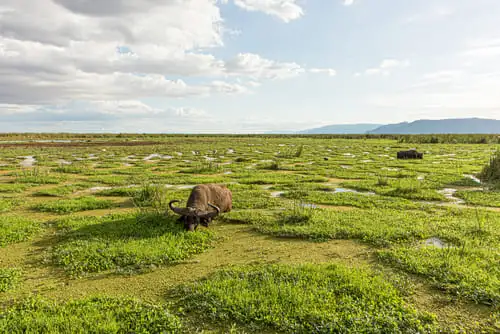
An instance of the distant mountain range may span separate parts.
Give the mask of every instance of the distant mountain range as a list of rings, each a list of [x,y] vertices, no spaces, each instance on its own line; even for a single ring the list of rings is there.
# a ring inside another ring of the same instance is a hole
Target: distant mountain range
[[[300,131],[294,133],[301,134],[500,134],[500,120],[475,118],[463,118],[460,119],[424,120],[419,120],[411,122],[405,122],[394,124],[383,125],[379,124],[359,124],[337,125],[332,125]]]
[[[367,131],[372,131],[384,125],[382,124],[346,124],[344,125],[330,125],[306,130],[297,132],[299,134],[361,134],[369,132]]]

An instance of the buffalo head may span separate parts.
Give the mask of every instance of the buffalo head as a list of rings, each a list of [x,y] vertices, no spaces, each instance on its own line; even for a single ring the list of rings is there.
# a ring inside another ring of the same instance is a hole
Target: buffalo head
[[[210,203],[208,203],[209,206],[215,209],[215,211],[206,211],[191,207],[182,208],[174,207],[173,204],[179,202],[179,200],[171,200],[169,204],[170,209],[177,214],[180,215],[179,222],[182,222],[186,231],[193,231],[197,228],[200,223],[204,226],[208,226],[208,223],[220,213],[220,209],[216,206]]]

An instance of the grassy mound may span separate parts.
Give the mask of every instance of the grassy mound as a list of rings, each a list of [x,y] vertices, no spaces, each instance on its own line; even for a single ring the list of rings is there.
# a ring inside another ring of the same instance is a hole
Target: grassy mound
[[[270,328],[280,331],[298,333],[331,333],[335,332],[350,333],[413,333],[429,331],[436,326],[434,317],[429,314],[420,313],[405,304],[395,288],[383,279],[366,270],[348,268],[340,265],[314,266],[310,265],[300,266],[269,265],[260,267],[242,267],[221,271],[196,284],[185,286],[181,292],[183,302],[186,309],[215,321],[234,321],[259,328]]]
[[[379,252],[379,257],[382,261],[407,272],[421,275],[429,279],[437,287],[451,293],[456,296],[460,296],[475,302],[496,306],[500,305],[500,270],[498,264],[500,260],[500,254],[489,249],[461,248],[446,248],[428,247],[416,248],[403,247]]]
[[[95,273],[110,270],[117,272],[129,272],[169,264],[188,259],[193,255],[203,252],[211,246],[213,235],[209,231],[200,229],[195,233],[184,232],[182,224],[176,222],[176,217],[167,217],[157,214],[112,215],[99,218],[95,217],[70,217],[56,222],[56,227],[62,229],[61,241],[52,249],[52,259],[55,264],[63,267],[70,276],[79,276],[89,273]]]
[[[21,273],[19,269],[1,268],[0,269],[0,292],[5,292],[12,289],[13,288],[19,283],[21,277]]]
[[[104,200],[89,196],[72,199],[64,199],[60,200],[43,202],[38,204],[33,208],[41,212],[48,212],[52,213],[63,214],[81,211],[100,209],[107,209],[115,206],[115,203],[109,200]]]
[[[180,320],[169,312],[165,307],[148,304],[131,299],[120,299],[99,297],[59,304],[41,299],[28,299],[17,304],[0,314],[0,332],[7,333],[117,333],[175,333],[180,331],[181,327]]]
[[[32,219],[26,218],[20,216],[8,215],[0,215],[0,246],[5,246],[9,244],[28,240],[36,234],[41,230],[40,224]]]

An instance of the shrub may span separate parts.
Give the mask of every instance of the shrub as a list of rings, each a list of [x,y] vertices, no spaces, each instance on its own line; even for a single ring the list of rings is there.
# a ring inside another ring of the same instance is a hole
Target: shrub
[[[497,151],[490,159],[489,164],[485,166],[479,176],[479,179],[483,182],[488,183],[494,185],[498,185],[500,182],[500,151]]]

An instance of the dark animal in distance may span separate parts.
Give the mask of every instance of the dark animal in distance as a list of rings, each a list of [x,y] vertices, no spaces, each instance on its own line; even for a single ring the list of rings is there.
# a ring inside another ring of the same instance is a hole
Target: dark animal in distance
[[[423,159],[423,153],[418,152],[414,149],[412,149],[405,151],[401,151],[397,152],[397,159]]]
[[[232,208],[232,193],[225,185],[209,184],[203,184],[193,187],[185,208],[174,207],[173,203],[179,202],[179,200],[172,200],[169,202],[169,206],[172,211],[181,216],[178,221],[183,222],[185,230],[190,231],[196,230],[199,224],[208,227],[208,224],[217,216],[222,212],[229,212]]]

